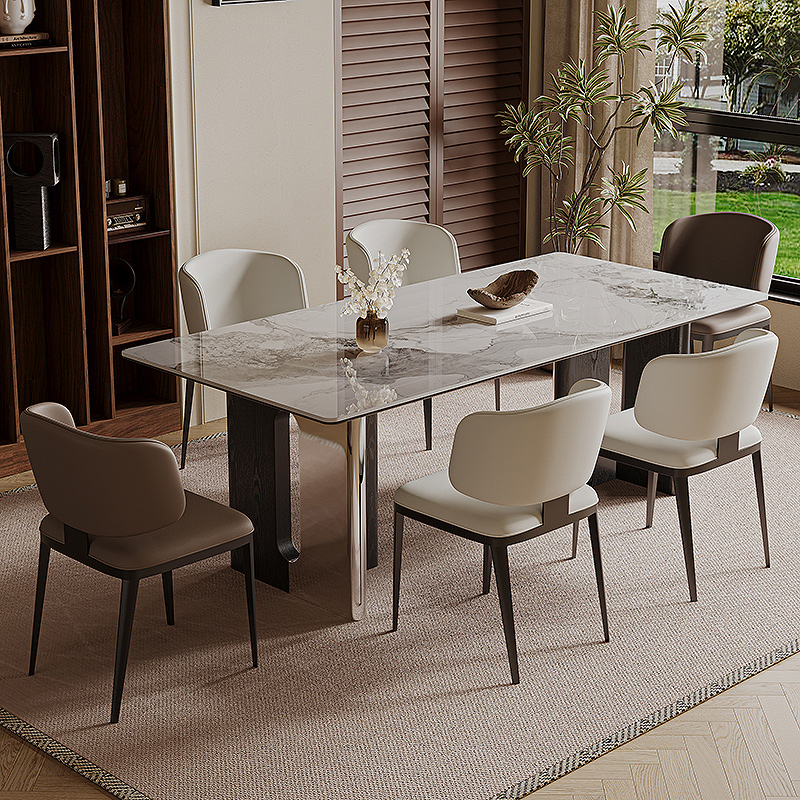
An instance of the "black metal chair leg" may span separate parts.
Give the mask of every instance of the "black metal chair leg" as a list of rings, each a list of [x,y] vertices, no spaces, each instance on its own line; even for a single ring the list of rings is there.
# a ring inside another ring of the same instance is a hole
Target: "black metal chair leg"
[[[174,604],[173,581],[172,571],[168,571],[161,574],[164,597],[167,625],[175,625],[174,610]]]
[[[605,642],[609,642],[609,629],[602,563],[600,546],[598,521],[596,512],[588,517],[591,545],[593,557],[599,601]]]
[[[112,697],[111,723],[117,723],[119,719],[120,709],[130,645],[139,580],[122,580],[119,618],[117,636],[114,678]]]
[[[771,413],[773,410],[773,391],[772,376],[770,376],[767,389],[768,408]]]
[[[256,625],[256,615],[254,585],[255,585],[254,560],[253,544],[251,542],[244,546],[246,563],[246,567],[244,571],[247,602],[248,619],[253,667],[258,668],[257,630]]]
[[[404,517],[399,511],[395,510],[394,519],[394,537],[393,560],[393,621],[392,630],[396,631],[398,627],[400,585],[402,554],[403,535]]]
[[[185,467],[188,438],[195,383],[193,380],[187,379],[186,382],[184,403],[183,424],[181,453],[180,470]]]
[[[770,568],[770,558],[767,525],[766,509],[764,488],[761,455],[761,451],[757,450],[752,454],[752,458],[756,489],[759,514],[765,559],[765,566]]]
[[[572,559],[576,558],[577,554],[578,547],[579,525],[579,521],[575,521],[573,524],[572,533],[572,552],[570,558]]]
[[[520,683],[517,649],[511,591],[508,558],[508,545],[492,544],[491,548],[502,618],[503,627],[513,684]]]
[[[495,406],[498,411],[501,409],[501,385],[500,378],[496,378],[494,382],[495,388]]]
[[[34,675],[43,607],[51,548],[44,541],[40,541],[36,591],[29,668],[29,675]]]
[[[429,451],[432,449],[432,398],[425,398],[423,401],[425,438],[425,449]]]
[[[491,582],[491,572],[492,562],[491,549],[489,545],[485,544],[483,546],[483,580],[482,593],[485,595],[490,592]]]
[[[648,471],[647,495],[646,516],[646,528],[651,528],[653,523],[654,509],[658,478],[658,473],[652,471]]]
[[[690,601],[695,602],[697,598],[696,576],[689,500],[688,478],[684,476],[675,476],[673,480],[676,496],[687,578],[689,587]]]

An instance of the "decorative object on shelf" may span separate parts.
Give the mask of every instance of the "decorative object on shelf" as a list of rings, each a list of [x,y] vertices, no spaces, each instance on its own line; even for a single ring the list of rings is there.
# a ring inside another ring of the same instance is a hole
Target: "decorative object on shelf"
[[[597,12],[593,65],[582,60],[564,62],[550,78],[550,92],[537,98],[529,111],[524,101],[515,106],[509,103],[499,117],[505,142],[517,162],[524,159],[524,176],[541,167],[543,185],[549,185],[549,229],[542,239],[557,251],[576,253],[586,240],[603,247],[599,232],[609,227],[607,220],[613,208],[618,210],[634,230],[633,209],[649,212],[645,204],[647,169],[632,174],[628,164],[619,169],[608,168],[609,177],[602,176],[607,154],[620,130],[637,130],[637,139],[650,124],[656,136],[668,132],[677,137],[677,130],[685,121],[680,94],[685,82],[676,76],[679,56],[694,64],[705,57],[701,47],[708,37],[700,27],[707,9],[696,0],[686,0],[682,7],[670,7],[661,14],[660,21],[643,30],[625,9],[609,6],[606,13]],[[652,48],[646,41],[649,34],[655,34],[660,78],[657,82],[631,89],[625,88],[626,63]],[[586,138],[586,149],[576,148],[575,136],[569,130],[575,127]]]
[[[113,257],[109,263],[109,280],[111,300],[111,307],[112,329],[114,335],[119,335],[129,328],[133,322],[133,317],[125,317],[124,310],[126,300],[132,292],[136,284],[136,274],[130,263],[121,257]]]
[[[0,14],[0,33],[5,34],[22,34],[33,20],[36,8],[34,0],[2,0],[2,11]]]
[[[378,352],[388,344],[388,321],[385,316],[393,304],[396,288],[401,285],[403,274],[409,263],[410,253],[408,249],[403,249],[399,255],[395,254],[388,259],[381,253],[374,259],[366,285],[349,268],[336,265],[337,280],[350,290],[350,298],[342,310],[341,315],[358,313],[359,317],[356,323],[356,340],[359,347],[365,352]]]
[[[121,178],[112,178],[112,185],[113,195],[116,197],[125,197],[127,194],[127,183],[125,179]]]
[[[30,33],[0,35],[0,49],[6,49],[48,45],[50,37],[48,32],[28,32]]]
[[[46,250],[51,242],[50,207],[49,189],[60,182],[60,156],[58,135],[54,133],[9,133],[3,135],[5,150],[6,180],[12,187],[14,233],[13,240],[15,248],[19,250]]]
[[[108,199],[111,197],[112,188],[112,184],[110,179],[106,179],[105,182],[105,198]]]
[[[109,234],[118,234],[134,229],[146,228],[148,220],[148,197],[143,195],[118,198],[111,198],[106,201],[106,212],[107,230]]]
[[[509,308],[518,304],[528,296],[538,282],[538,274],[532,270],[513,270],[500,276],[485,287],[476,289],[468,289],[467,293],[475,301],[488,308],[494,309]]]

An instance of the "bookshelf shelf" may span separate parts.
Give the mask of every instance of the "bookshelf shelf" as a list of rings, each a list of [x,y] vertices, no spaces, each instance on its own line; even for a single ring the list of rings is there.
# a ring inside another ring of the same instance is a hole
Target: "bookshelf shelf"
[[[0,215],[4,224],[0,244],[0,476],[29,468],[19,428],[19,413],[32,403],[50,400],[67,405],[79,426],[104,434],[123,436],[153,436],[180,426],[176,379],[137,369],[122,360],[119,352],[129,343],[175,335],[177,323],[172,163],[170,151],[169,80],[166,30],[167,0],[48,0],[38,4],[34,26],[50,35],[49,44],[0,48],[0,145],[6,132],[55,132],[60,142],[60,181],[50,192],[52,243],[45,251],[20,250],[14,246],[13,195],[5,173],[4,158],[0,158]],[[110,237],[106,230],[105,181],[120,176],[149,197],[151,228]],[[113,336],[110,263],[120,257],[134,266],[137,281],[124,310],[137,321],[121,335]]]

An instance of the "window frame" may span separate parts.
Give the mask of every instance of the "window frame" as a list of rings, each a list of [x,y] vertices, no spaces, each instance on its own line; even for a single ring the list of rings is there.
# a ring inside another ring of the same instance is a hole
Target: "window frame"
[[[680,132],[746,139],[788,145],[800,148],[800,122],[789,118],[759,116],[707,109],[684,105],[683,110],[687,123],[679,128]],[[785,276],[775,275],[772,280],[769,294],[771,299],[800,305],[800,279]]]

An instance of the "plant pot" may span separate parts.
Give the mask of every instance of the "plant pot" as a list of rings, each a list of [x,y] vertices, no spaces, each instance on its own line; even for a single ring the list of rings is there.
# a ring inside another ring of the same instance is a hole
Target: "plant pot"
[[[359,317],[356,321],[356,342],[358,347],[363,351],[367,353],[372,353],[379,352],[387,346],[388,342],[388,319],[380,317],[374,312],[369,311],[366,317]]]

